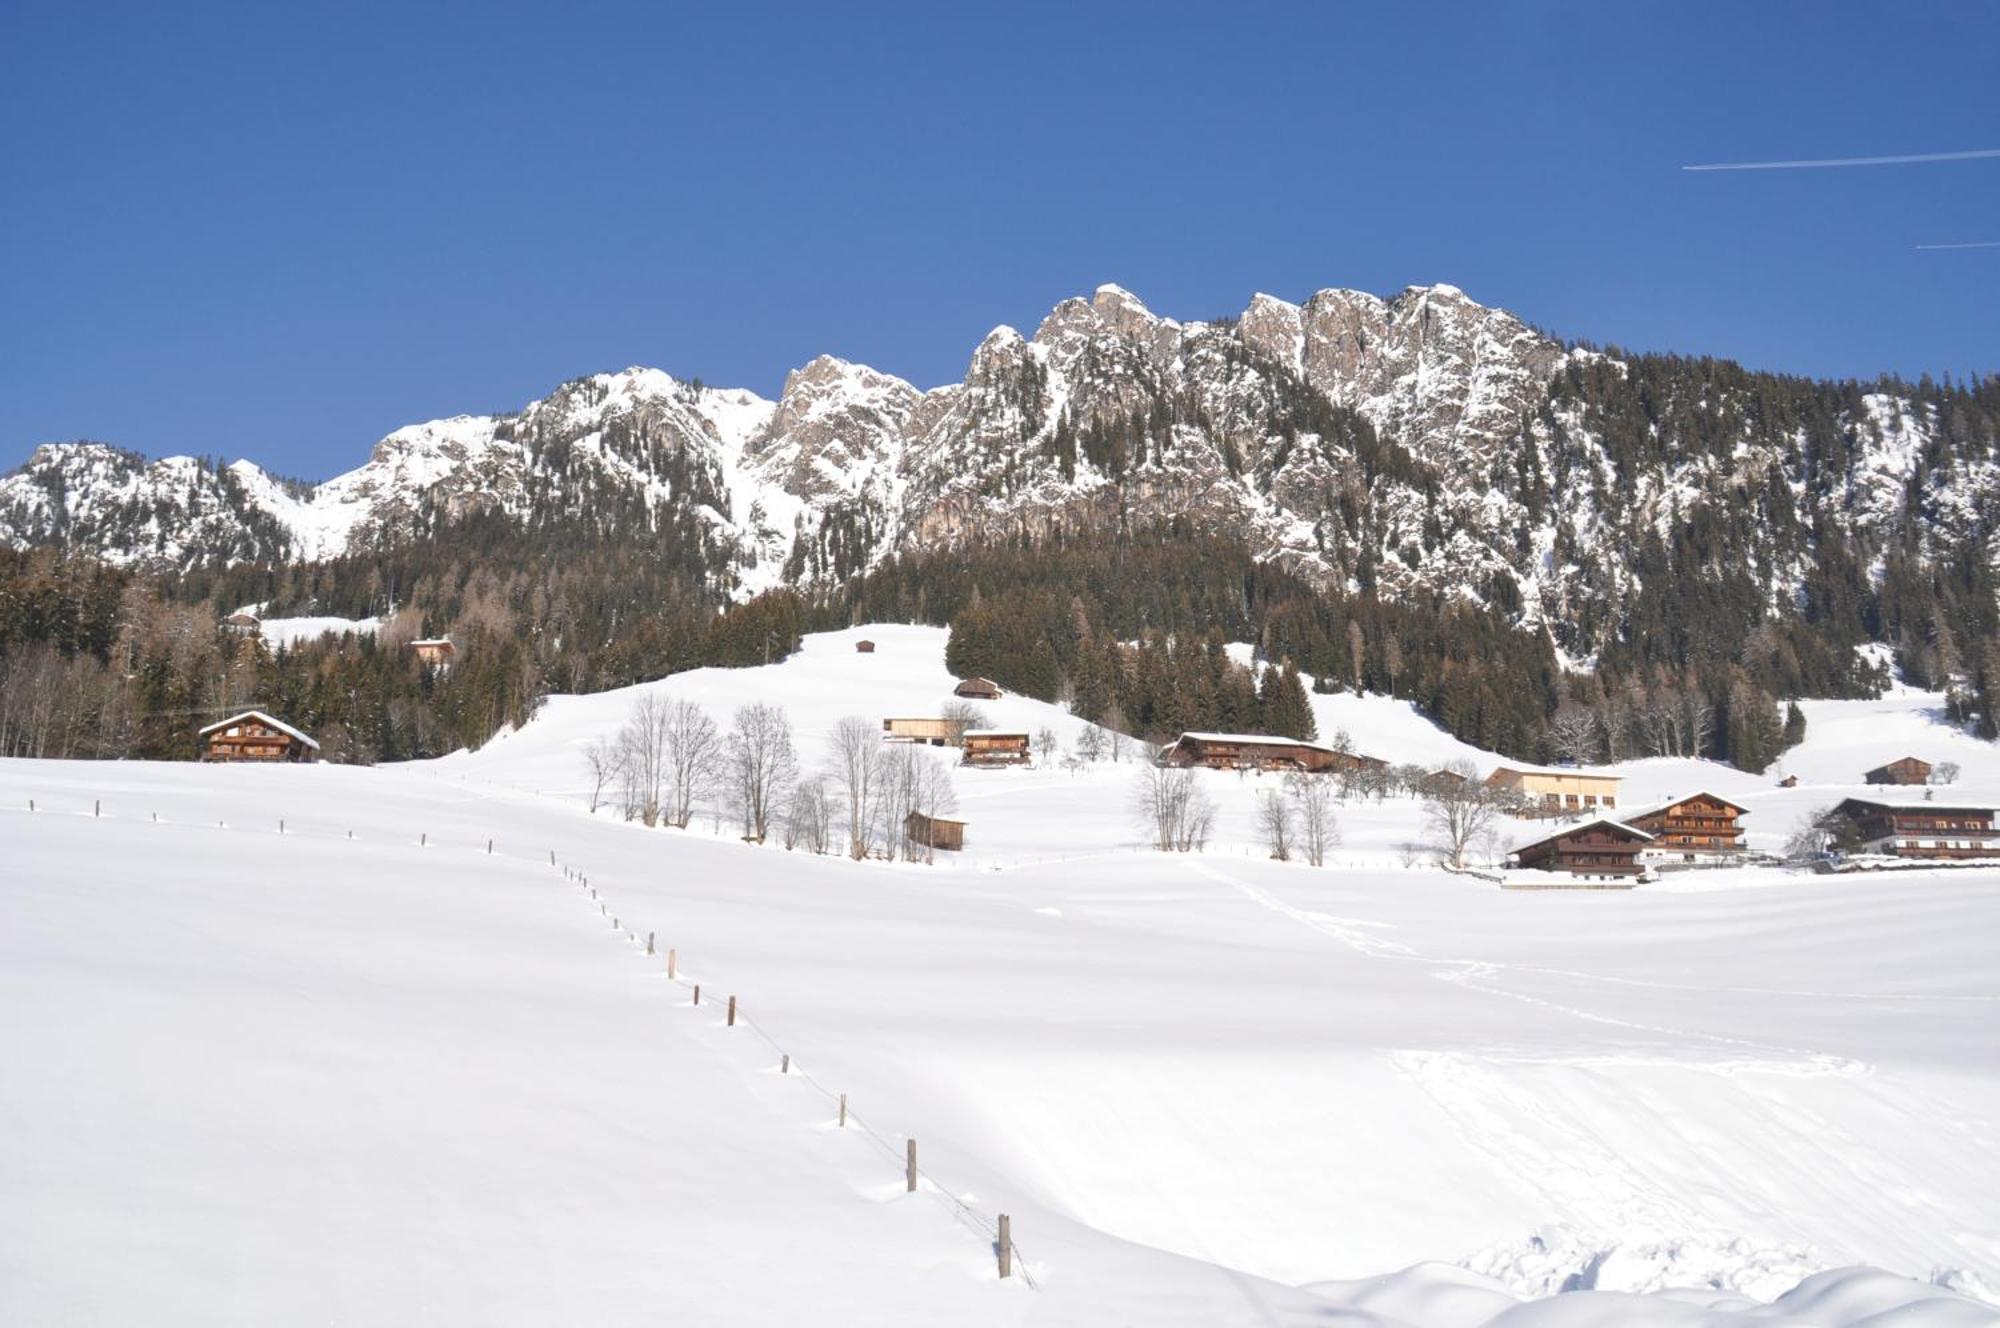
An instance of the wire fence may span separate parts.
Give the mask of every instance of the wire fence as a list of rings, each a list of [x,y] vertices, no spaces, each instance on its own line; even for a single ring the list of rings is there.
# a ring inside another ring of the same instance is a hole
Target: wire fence
[[[303,826],[287,817],[263,822],[236,821],[221,816],[213,822],[213,829],[294,839],[397,845],[428,852],[467,851],[514,866],[531,866],[559,871],[564,882],[576,885],[630,944],[651,946],[658,932],[641,935],[610,910],[611,902],[585,872],[563,861],[555,847],[529,854],[502,847],[498,836],[479,837],[469,846],[433,838],[428,831],[400,835],[360,834],[358,827]],[[998,1255],[1002,1241],[1001,1219],[989,1216],[961,1198],[920,1164],[911,1165],[908,1135],[900,1147],[869,1123],[846,1099],[807,1070],[777,1036],[731,995],[730,1023],[744,1026],[779,1056],[785,1076],[799,1081],[839,1109],[841,1125],[850,1125],[920,1183],[917,1188],[938,1203],[954,1220],[981,1235]],[[155,810],[136,818],[114,810],[107,815],[102,799],[92,799],[88,809],[64,807],[33,796],[10,812],[104,820],[142,820],[146,823],[185,828],[209,828],[210,821],[163,818]],[[1013,1239],[1009,1225],[1002,1276],[1017,1274],[1030,1289],[1039,1287],[1018,1242]],[[703,984],[675,970],[670,959],[666,979],[699,999]]]

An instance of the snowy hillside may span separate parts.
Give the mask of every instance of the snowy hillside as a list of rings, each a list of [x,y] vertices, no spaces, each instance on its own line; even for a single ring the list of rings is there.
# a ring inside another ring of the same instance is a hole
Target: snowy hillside
[[[647,691],[692,699],[722,719],[752,699],[786,706],[809,762],[840,715],[930,715],[950,694],[939,631],[878,626],[809,641],[781,666],[684,674],[628,691],[554,698],[533,722],[471,754],[381,769],[1,762],[0,979],[19,1018],[0,1028],[0,1318],[25,1322],[284,1320],[846,1322],[1474,1325],[1996,1325],[2000,1262],[1989,1198],[2000,1186],[2000,1044],[1993,1038],[1996,873],[1977,871],[1856,880],[1720,871],[1628,893],[1520,895],[1402,861],[1418,815],[1406,801],[1343,807],[1340,862],[1323,871],[1264,859],[1250,821],[1258,779],[1204,774],[1223,815],[1209,852],[1167,857],[1138,849],[1130,765],[953,772],[969,847],[934,866],[852,862],[742,844],[701,816],[683,833],[588,815],[581,754]],[[1797,809],[1847,793],[1863,767],[1911,751],[1964,764],[1959,796],[2000,801],[2000,757],[1936,727],[1918,694],[1812,707],[1794,791],[1699,762],[1628,765],[1627,803],[1702,783],[1750,805],[1752,842],[1778,840]],[[1318,721],[1379,756],[1428,762],[1468,753],[1397,702],[1323,696]],[[1055,708],[1010,697],[985,706],[996,726],[1079,731]],[[990,1221],[1008,1213],[1026,1279],[996,1280]],[[918,1138],[926,1188],[903,1195],[903,1138]]]

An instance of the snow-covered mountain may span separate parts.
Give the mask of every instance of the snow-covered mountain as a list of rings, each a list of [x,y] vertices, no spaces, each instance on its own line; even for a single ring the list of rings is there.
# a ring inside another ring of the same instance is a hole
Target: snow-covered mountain
[[[1001,326],[974,349],[964,381],[928,390],[828,355],[790,373],[776,402],[639,368],[572,381],[511,415],[457,417],[398,429],[358,469],[311,488],[279,482],[250,462],[151,461],[95,443],[47,444],[0,484],[0,541],[85,548],[120,562],[324,558],[478,511],[672,538],[732,593],[861,570],[889,552],[1009,533],[1093,529],[1170,517],[1247,540],[1255,553],[1322,580],[1394,595],[1435,591],[1483,601],[1587,654],[1603,607],[1635,594],[1648,537],[1674,549],[1710,515],[1723,530],[1700,556],[1766,586],[1774,604],[1799,592],[1828,519],[1871,558],[1906,531],[1925,550],[1989,526],[2000,505],[1989,420],[1947,422],[1918,395],[1760,376],[1717,362],[1633,358],[1563,344],[1449,286],[1413,287],[1392,298],[1326,289],[1297,304],[1258,294],[1238,318],[1186,323],[1155,315],[1132,293],[1111,285],[1057,305],[1030,338]]]

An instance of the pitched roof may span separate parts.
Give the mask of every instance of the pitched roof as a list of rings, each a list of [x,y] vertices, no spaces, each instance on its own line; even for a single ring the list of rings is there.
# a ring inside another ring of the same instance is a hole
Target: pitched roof
[[[1191,739],[1202,742],[1249,744],[1271,746],[1287,746],[1329,751],[1334,750],[1318,744],[1283,736],[1190,731],[1182,733],[1177,742]]]
[[[1748,808],[1706,790],[1695,790],[1683,795],[1672,798],[1644,811],[1628,814],[1624,819],[1628,821],[1636,821],[1645,817],[1664,813],[1674,807],[1698,798],[1707,798],[1733,809],[1739,813],[1748,813]]]
[[[1920,799],[1891,801],[1848,797],[1834,807],[1836,812],[1848,807],[1870,808],[1888,812],[1913,812],[1992,816],[1995,810],[1990,807],[1942,804]]]
[[[1498,766],[1488,775],[1488,779],[1505,772],[1526,775],[1543,775],[1617,782],[1623,780],[1621,775],[1596,772],[1580,767],[1551,767],[1515,764],[1503,764]]]
[[[233,724],[250,719],[258,720],[297,739],[315,750],[320,749],[317,741],[298,729],[287,724],[260,710],[248,710],[198,730],[197,736],[202,737]]]
[[[1650,842],[1655,839],[1653,835],[1628,824],[1623,821],[1605,817],[1599,817],[1587,822],[1568,827],[1553,834],[1518,845],[1509,852],[1518,853],[1530,848],[1601,826],[1605,826],[1638,839]]]
[[[965,738],[992,738],[996,737],[1019,738],[1025,741],[1031,736],[1025,730],[966,729],[961,736]]]

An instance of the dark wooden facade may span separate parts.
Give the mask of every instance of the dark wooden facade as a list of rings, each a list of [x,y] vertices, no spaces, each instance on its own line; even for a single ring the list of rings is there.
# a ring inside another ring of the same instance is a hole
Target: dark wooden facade
[[[1864,773],[1864,782],[1875,785],[1927,785],[1932,771],[1931,764],[1915,757],[1903,757]]]
[[[1385,761],[1278,736],[1186,732],[1161,752],[1161,763],[1178,767],[1198,766],[1210,769],[1304,771],[1312,773],[1333,772],[1385,767]]]
[[[1650,834],[1655,842],[1647,848],[1650,855],[1662,860],[1694,862],[1742,853],[1743,842],[1739,819],[1747,809],[1711,793],[1698,792],[1625,819],[1624,823]]]
[[[962,737],[963,764],[974,766],[1004,766],[1029,764],[1031,760],[1030,736],[1024,732],[1009,732],[986,730],[967,730]]]
[[[260,711],[242,713],[201,729],[197,735],[201,760],[207,762],[286,762],[309,763],[318,760],[319,744],[312,738]]]
[[[1851,824],[1859,841],[1858,851],[1910,858],[1949,860],[2000,856],[2000,837],[1996,837],[1992,808],[1942,806],[1930,803],[1895,804],[1859,799],[1846,799],[1835,808],[1835,814]]]
[[[1566,873],[1589,878],[1637,878],[1642,872],[1639,855],[1652,841],[1650,835],[1622,822],[1600,819],[1570,828],[1550,837],[1518,848],[1512,856],[1520,868]]]
[[[1003,690],[991,680],[981,677],[972,677],[959,681],[954,690],[955,695],[963,698],[993,700],[1000,699]]]
[[[906,818],[905,830],[907,838],[913,843],[938,850],[961,851],[964,847],[966,822],[930,816],[919,812],[910,812]]]
[[[876,646],[872,640],[861,640],[856,643],[855,648],[857,653],[871,654],[875,652]]]

